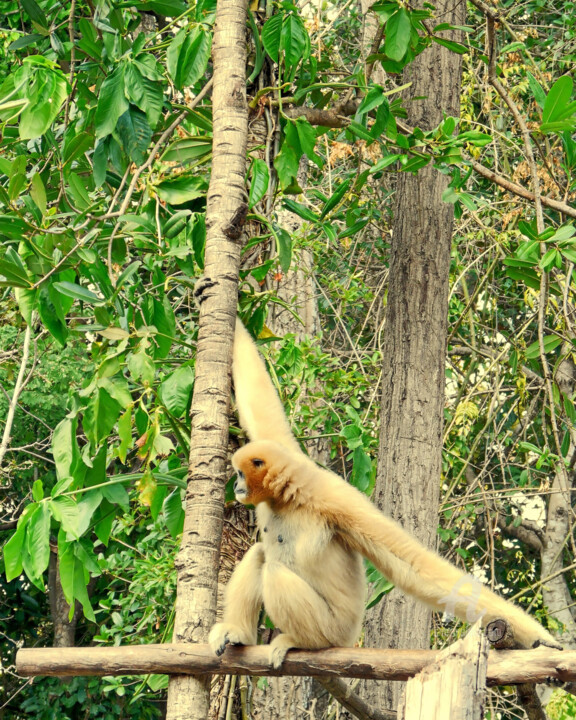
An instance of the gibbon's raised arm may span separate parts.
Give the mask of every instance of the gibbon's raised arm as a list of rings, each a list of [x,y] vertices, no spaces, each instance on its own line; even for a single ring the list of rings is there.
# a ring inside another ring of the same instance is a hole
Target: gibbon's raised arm
[[[301,453],[297,456],[274,442],[252,442],[236,452],[232,461],[244,486],[238,496],[243,503],[254,504],[266,502],[277,515],[306,514],[316,522],[323,520],[327,526],[337,532],[348,546],[368,558],[391,581],[406,592],[437,610],[449,612],[464,620],[473,621],[482,616],[483,625],[496,618],[504,618],[512,628],[516,641],[527,648],[542,644],[557,648],[561,647],[540,624],[521,609],[492,592],[476,579],[465,574],[412,537],[393,520],[382,513],[359,491],[331,472],[321,468]]]
[[[292,433],[281,402],[268,373],[265,364],[250,335],[239,318],[237,318],[236,325],[232,367],[234,383],[234,392],[241,425],[252,441],[263,440],[272,440],[301,455],[300,448]]]

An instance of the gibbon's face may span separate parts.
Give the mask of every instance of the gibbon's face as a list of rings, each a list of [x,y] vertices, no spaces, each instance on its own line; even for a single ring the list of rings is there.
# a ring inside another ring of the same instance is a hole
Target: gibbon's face
[[[237,477],[234,487],[236,500],[244,504],[256,505],[270,499],[269,483],[276,477],[277,472],[275,468],[278,452],[274,443],[266,441],[250,442],[235,453],[232,458],[232,464],[237,473]]]

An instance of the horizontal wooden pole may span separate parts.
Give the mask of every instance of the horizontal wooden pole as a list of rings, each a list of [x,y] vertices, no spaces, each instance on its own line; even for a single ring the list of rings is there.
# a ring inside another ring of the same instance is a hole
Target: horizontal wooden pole
[[[156,644],[135,646],[22,649],[16,655],[16,671],[23,676],[89,676],[159,674],[229,674],[267,676],[333,676],[368,679],[407,680],[435,660],[439,652],[430,650],[389,650],[366,648],[332,648],[318,651],[290,650],[281,669],[275,670],[268,664],[268,646],[228,647],[222,658],[217,658],[207,644]],[[487,681],[489,685],[502,685],[541,682],[551,678],[563,681],[576,681],[576,651],[561,651],[541,647],[534,650],[508,650],[492,651],[489,656]]]

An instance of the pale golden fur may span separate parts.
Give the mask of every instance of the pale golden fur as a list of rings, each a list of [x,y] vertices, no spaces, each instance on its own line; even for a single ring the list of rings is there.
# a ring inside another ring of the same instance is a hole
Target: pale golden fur
[[[513,629],[516,640],[527,648],[539,643],[560,647],[542,626],[520,608],[504,600],[425,547],[377,509],[364,495],[333,473],[318,466],[302,452],[292,434],[280,402],[259,353],[243,325],[238,320],[233,359],[234,385],[240,420],[252,442],[237,451],[231,460],[238,474],[236,494],[239,501],[255,505],[262,540],[249,550],[234,572],[226,590],[223,622],[213,626],[209,640],[214,651],[221,655],[227,643],[255,644],[258,616],[262,602],[275,625],[283,631],[270,645],[271,664],[279,668],[288,649],[354,645],[360,631],[365,605],[365,581],[361,555],[367,557],[395,585],[437,610],[449,610],[459,617],[469,620],[481,615],[484,624],[495,618],[505,618]]]

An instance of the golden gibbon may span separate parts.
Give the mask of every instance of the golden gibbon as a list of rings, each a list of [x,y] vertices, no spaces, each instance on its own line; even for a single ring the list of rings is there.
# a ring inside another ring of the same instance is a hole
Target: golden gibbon
[[[352,646],[358,639],[364,615],[366,588],[362,556],[369,559],[393,584],[437,610],[447,611],[465,620],[482,618],[483,625],[498,617],[507,620],[517,642],[528,648],[542,644],[561,647],[536,620],[427,548],[380,511],[362,493],[330,471],[320,467],[303,453],[292,433],[280,401],[259,352],[243,324],[237,320],[233,357],[233,381],[240,422],[251,441],[235,453],[231,461],[236,471],[235,496],[240,503],[255,505],[260,539],[237,565],[225,590],[224,620],[213,627],[208,640],[215,654],[222,655],[227,644],[256,644],[259,613],[262,605],[281,633],[270,644],[270,663],[276,668],[280,667],[289,648],[316,649],[334,646]]]

